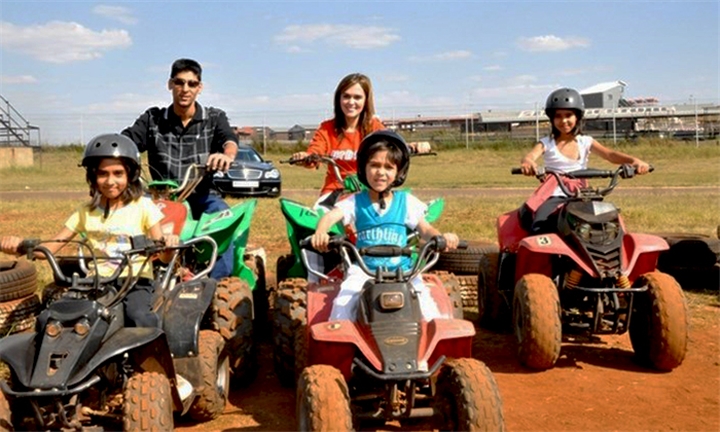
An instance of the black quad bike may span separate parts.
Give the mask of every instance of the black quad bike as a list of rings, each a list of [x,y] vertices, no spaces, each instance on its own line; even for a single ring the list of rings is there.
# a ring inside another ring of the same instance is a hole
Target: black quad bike
[[[509,324],[511,310],[512,324],[518,344],[518,355],[522,364],[534,369],[552,368],[559,357],[563,335],[629,334],[636,357],[640,362],[660,370],[670,371],[683,362],[687,346],[687,307],[681,287],[672,277],[657,270],[658,256],[669,247],[662,238],[652,235],[629,232],[616,206],[604,199],[615,188],[621,178],[630,179],[636,174],[631,165],[623,165],[614,170],[585,169],[563,174],[549,171],[537,174],[546,181],[555,180],[570,200],[560,208],[553,232],[531,235],[525,228],[523,208],[501,215],[498,219],[498,237],[501,253],[483,260],[478,281],[481,323],[501,329]],[[590,179],[610,179],[606,187],[594,188],[586,183]],[[579,181],[579,187],[573,192],[566,185],[563,178]],[[512,174],[520,174],[520,169],[513,169]]]
[[[228,355],[222,335],[215,329],[212,305],[217,283],[207,276],[215,261],[217,246],[210,237],[198,237],[174,248],[173,257],[167,266],[156,266],[154,310],[160,318],[160,327],[126,327],[123,300],[138,282],[129,264],[133,257],[142,256],[143,265],[153,265],[151,256],[167,248],[142,236],[132,238],[132,249],[126,251],[116,271],[108,278],[95,275],[80,277],[79,270],[67,275],[58,263],[58,258],[37,240],[24,240],[22,248],[30,258],[41,252],[47,258],[57,283],[67,285],[66,289],[38,315],[34,332],[12,335],[0,340],[0,359],[10,367],[9,381],[0,381],[0,430],[114,430],[135,431],[140,430],[173,430],[173,413],[189,416],[196,421],[210,420],[223,412],[228,395],[230,371]],[[188,278],[184,278],[181,265],[183,252],[190,251],[201,243],[214,252],[207,268]],[[88,265],[98,264],[99,258],[92,257]],[[130,273],[120,277],[126,268]]]

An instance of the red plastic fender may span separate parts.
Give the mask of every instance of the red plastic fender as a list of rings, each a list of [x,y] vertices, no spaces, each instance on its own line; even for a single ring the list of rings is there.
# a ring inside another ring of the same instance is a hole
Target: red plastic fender
[[[646,234],[626,234],[623,239],[623,251],[622,255],[623,273],[627,274],[631,282],[644,273],[650,272],[656,269],[660,252],[670,249],[668,243],[662,238],[658,236]]]
[[[453,306],[449,296],[440,278],[435,274],[423,274],[422,277],[426,288],[430,290],[431,296],[435,302],[440,313],[444,316],[451,318],[453,315]]]
[[[497,218],[497,223],[498,243],[501,251],[516,252],[520,241],[528,236],[528,232],[524,230],[521,224],[519,216],[519,209],[503,214]]]
[[[171,234],[180,235],[187,218],[187,209],[183,203],[165,200],[157,200],[153,202],[161,210],[165,217],[160,221],[163,234]]]
[[[311,325],[321,322],[328,321],[331,313],[333,301],[340,291],[340,285],[343,281],[339,279],[334,279],[329,281],[325,281],[320,284],[309,284],[307,290],[307,322]]]
[[[350,370],[356,347],[376,370],[382,370],[382,364],[379,354],[376,349],[367,343],[360,330],[353,321],[346,320],[335,320],[337,321],[320,322],[310,327],[311,342],[309,351],[310,355],[309,364],[325,364],[334,366],[342,372],[346,379],[350,379]]]
[[[524,275],[530,273],[537,273],[550,275],[551,271],[549,259],[553,255],[564,255],[569,257],[581,267],[585,272],[593,277],[599,276],[593,267],[588,264],[556,234],[540,234],[542,235],[531,236],[522,240],[519,245],[515,276],[515,282]]]
[[[429,368],[442,354],[449,358],[472,357],[472,339],[476,333],[473,325],[470,321],[457,319],[435,319],[429,322],[422,322],[422,336],[420,340],[418,358],[421,365],[423,361]]]

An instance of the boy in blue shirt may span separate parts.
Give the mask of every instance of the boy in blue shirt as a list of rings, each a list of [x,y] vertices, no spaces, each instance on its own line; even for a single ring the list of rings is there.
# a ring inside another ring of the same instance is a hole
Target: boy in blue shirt
[[[381,130],[365,136],[357,152],[358,179],[368,188],[335,204],[335,208],[322,217],[312,238],[312,246],[323,253],[328,250],[329,237],[327,233],[332,226],[342,220],[344,225],[353,226],[357,235],[356,247],[360,248],[379,245],[407,246],[407,228],[418,231],[421,237],[426,240],[441,234],[446,240],[448,250],[455,249],[460,241],[454,233],[442,234],[425,220],[426,205],[408,192],[393,192],[392,188],[402,185],[406,179],[409,167],[410,150],[402,137],[390,130]],[[353,264],[348,270],[338,295],[333,302],[330,320],[355,320],[360,292],[364,284],[370,277],[357,266]],[[429,291],[424,284],[419,274],[411,282],[419,295],[421,311],[426,322],[442,316]],[[364,262],[372,270],[382,266],[391,272],[400,266],[409,271],[411,264],[409,257],[378,258],[365,256]]]

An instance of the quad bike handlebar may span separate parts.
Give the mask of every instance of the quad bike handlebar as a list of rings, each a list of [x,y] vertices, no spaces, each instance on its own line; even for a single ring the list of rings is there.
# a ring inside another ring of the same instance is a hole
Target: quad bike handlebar
[[[623,164],[614,170],[605,170],[590,168],[567,172],[558,171],[541,167],[537,168],[535,177],[542,181],[547,175],[551,175],[555,177],[560,188],[565,195],[575,199],[584,199],[601,198],[609,194],[617,185],[620,178],[627,179],[633,178],[636,174],[636,168],[629,164]],[[562,180],[563,176],[570,179],[581,179],[610,178],[609,184],[603,188],[579,188],[572,192]],[[511,175],[522,175],[521,168],[511,168]],[[654,172],[654,167],[650,166],[649,172]]]
[[[366,266],[362,258],[363,256],[392,258],[397,257],[411,257],[415,252],[414,248],[408,246],[404,247],[389,245],[382,245],[363,248],[358,248],[344,236],[332,236],[329,241],[328,247],[339,252],[346,266],[350,266],[353,262],[350,256],[354,257],[354,262],[369,276],[379,280],[391,279],[400,282],[406,282],[432,268],[439,258],[439,253],[447,248],[446,239],[442,236],[434,236],[422,246],[412,267],[407,272],[398,267],[395,272],[379,267],[375,272]],[[312,246],[310,236],[300,241],[302,260],[309,272],[323,279],[329,279],[328,276],[312,268],[307,259],[306,250],[316,251]],[[469,244],[465,241],[461,241],[457,247],[464,250]]]
[[[43,254],[46,258],[57,280],[71,285],[71,290],[82,292],[88,292],[94,290],[99,290],[101,286],[115,282],[125,270],[129,270],[125,286],[133,286],[130,282],[133,278],[131,262],[131,256],[138,255],[147,257],[142,266],[147,265],[154,254],[167,250],[173,250],[177,251],[192,248],[199,243],[209,243],[213,250],[208,266],[200,272],[194,275],[193,279],[198,279],[206,276],[211,271],[215,264],[217,256],[217,243],[209,236],[198,237],[187,241],[175,246],[166,246],[163,241],[151,240],[145,235],[131,237],[132,249],[123,251],[120,263],[110,276],[102,277],[96,271],[93,275],[82,277],[76,273],[67,276],[61,268],[56,256],[42,243],[58,243],[54,240],[24,239],[18,247],[18,252],[26,255],[30,259],[35,259],[35,252]],[[81,250],[88,250],[90,254],[90,260],[96,264],[103,258],[96,257],[92,249],[86,241],[69,240],[64,242],[78,244]],[[179,253],[175,252],[168,267],[173,267],[177,261]],[[167,273],[165,279],[170,278],[170,273]]]

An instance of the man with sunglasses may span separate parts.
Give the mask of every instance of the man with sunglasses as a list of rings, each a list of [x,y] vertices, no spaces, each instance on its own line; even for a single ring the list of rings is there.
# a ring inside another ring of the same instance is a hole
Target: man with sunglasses
[[[133,125],[121,132],[134,141],[140,152],[148,151],[149,170],[154,180],[181,180],[191,164],[204,163],[212,170],[227,171],[234,159],[238,149],[237,137],[230,126],[225,112],[219,109],[200,105],[196,100],[203,87],[201,66],[197,61],[189,59],[178,59],[172,64],[170,76],[167,85],[172,94],[173,104],[164,108],[154,107],[150,108],[137,118]],[[212,179],[207,175],[187,199],[194,219],[199,219],[202,213],[212,213],[230,208],[212,187]],[[217,279],[232,275],[234,248],[231,246],[218,260],[210,276]]]

